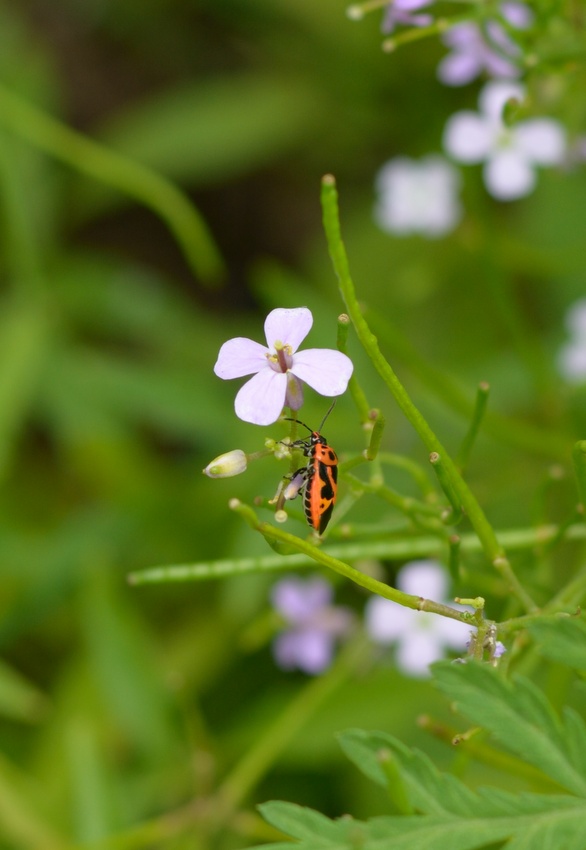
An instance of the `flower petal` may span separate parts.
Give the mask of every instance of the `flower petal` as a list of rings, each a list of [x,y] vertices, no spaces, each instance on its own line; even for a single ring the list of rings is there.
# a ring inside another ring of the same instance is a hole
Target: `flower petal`
[[[530,165],[520,152],[511,149],[507,149],[498,152],[487,162],[484,168],[484,180],[487,188],[491,195],[500,200],[513,200],[525,196],[533,190],[536,180],[535,173]]]
[[[291,370],[293,374],[306,383],[322,396],[337,396],[344,393],[353,371],[353,364],[349,357],[339,351],[327,349],[308,349],[294,354]]]
[[[479,163],[487,157],[493,146],[495,134],[493,124],[484,117],[470,111],[460,111],[451,116],[448,120],[444,129],[443,144],[446,151],[457,160],[469,164]]]
[[[457,620],[440,616],[434,617],[434,630],[442,644],[446,647],[462,651],[465,649],[466,644],[470,639],[471,629],[470,625]],[[456,606],[450,603],[451,607],[457,607],[466,610],[461,606]]]
[[[237,394],[235,401],[235,411],[237,416],[244,421],[259,425],[269,425],[278,420],[284,405],[287,383],[287,373],[277,373],[268,366],[248,380]]]
[[[523,2],[503,2],[500,7],[501,15],[514,27],[520,29],[526,29],[531,25],[534,19],[533,11],[529,8],[527,4]]]
[[[528,159],[536,163],[544,165],[552,165],[560,163],[565,152],[566,142],[564,130],[558,122],[551,119],[544,118],[528,120],[521,123],[514,129],[515,142]]]
[[[430,598],[436,601],[443,601],[447,594],[448,584],[446,572],[438,562],[431,560],[419,560],[406,563],[397,574],[397,587],[408,594]]]
[[[276,610],[291,623],[301,623],[307,620],[322,608],[328,606],[332,599],[333,589],[329,582],[319,578],[303,580],[292,577],[276,582],[271,592],[271,601]]]
[[[480,74],[482,67],[476,55],[466,52],[458,52],[454,51],[443,58],[439,64],[436,71],[438,79],[445,85],[454,86],[460,86],[465,85],[473,80]]]
[[[443,658],[444,654],[443,647],[433,630],[422,630],[407,634],[397,647],[396,656],[397,664],[403,672],[415,677],[425,677],[429,675],[429,665]]]
[[[582,340],[578,340],[565,344],[559,353],[558,358],[558,368],[562,377],[571,383],[580,384],[586,382],[586,345]]]
[[[267,348],[247,338],[238,337],[229,340],[222,345],[214,368],[215,375],[223,379],[229,379],[238,378],[258,372],[267,365]]]
[[[312,328],[313,320],[311,311],[305,307],[291,309],[281,308],[274,309],[266,318],[264,328],[268,346],[272,351],[276,342],[290,345],[294,353]]]
[[[284,669],[292,669],[296,667],[311,675],[315,675],[326,669],[331,662],[333,651],[333,638],[319,629],[304,629],[283,633],[277,636],[273,646],[274,654],[278,664]]]
[[[382,597],[374,596],[367,601],[365,608],[364,617],[366,630],[370,638],[377,643],[383,644],[389,644],[401,638],[404,634],[412,629],[416,612],[406,608]]]

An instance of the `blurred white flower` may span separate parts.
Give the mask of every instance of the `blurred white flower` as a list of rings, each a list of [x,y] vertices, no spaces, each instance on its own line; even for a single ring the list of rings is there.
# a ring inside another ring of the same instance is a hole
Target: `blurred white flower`
[[[395,644],[395,656],[398,667],[406,674],[415,677],[429,676],[429,664],[444,658],[446,649],[454,649],[464,653],[470,638],[470,626],[458,621],[431,613],[409,609],[379,596],[373,596],[367,603],[365,610],[365,623],[367,632],[373,641],[384,645]],[[434,561],[423,560],[410,562],[401,569],[397,577],[397,587],[404,592],[432,599],[438,602],[445,602],[448,590],[446,574],[440,564]]]
[[[458,194],[460,183],[460,175],[453,165],[439,155],[430,155],[418,161],[405,157],[397,157],[386,163],[377,174],[376,181],[378,200],[375,210],[375,218],[381,229],[399,235],[418,233],[429,238],[439,237],[451,231],[460,220],[462,212]]]
[[[491,81],[483,88],[479,100],[480,112],[462,111],[456,113],[449,118],[444,131],[444,148],[454,159],[467,164],[484,163],[484,181],[489,193],[499,200],[512,200],[530,194],[536,182],[535,166],[560,164],[564,156],[566,144],[564,128],[551,118],[538,118],[521,121],[510,127],[505,126],[502,115],[505,104],[512,99],[522,100],[526,91],[520,84],[502,81]]]
[[[558,369],[563,378],[570,383],[586,383],[586,297],[575,302],[568,311],[565,322],[570,334],[570,339],[561,348],[558,355]]]

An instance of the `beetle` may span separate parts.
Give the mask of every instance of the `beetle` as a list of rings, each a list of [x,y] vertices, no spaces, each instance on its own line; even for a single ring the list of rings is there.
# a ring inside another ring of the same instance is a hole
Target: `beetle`
[[[294,498],[304,487],[304,511],[308,523],[320,536],[324,532],[331,518],[337,494],[338,457],[320,431],[335,404],[331,404],[318,430],[314,430],[302,422],[289,418],[288,421],[296,421],[310,432],[309,438],[296,440],[290,446],[300,448],[309,460],[306,467],[298,470],[291,476],[290,495],[284,498]],[[302,479],[300,484],[294,481]]]

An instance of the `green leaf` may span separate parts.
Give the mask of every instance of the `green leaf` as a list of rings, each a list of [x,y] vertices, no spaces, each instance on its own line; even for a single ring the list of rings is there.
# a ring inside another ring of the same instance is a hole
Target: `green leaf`
[[[223,181],[256,168],[291,150],[307,136],[308,129],[322,122],[318,90],[301,78],[266,76],[252,74],[187,84],[182,88],[177,86],[132,108],[126,106],[123,115],[102,132],[100,141],[119,152],[126,154],[172,179],[192,186]],[[125,201],[122,196],[110,194],[102,187],[93,187],[90,204],[119,203]],[[84,187],[84,199],[88,191],[88,187]]]
[[[473,723],[483,727],[508,749],[539,769],[569,792],[586,798],[586,728],[582,720],[568,708],[561,719],[543,695],[528,679],[516,677],[510,682],[503,679],[499,673],[491,667],[472,663],[457,665],[440,663],[434,666],[434,675],[440,688],[454,704],[456,709],[463,714]]]
[[[391,748],[396,741],[385,733],[369,732],[358,729],[346,731],[339,736],[340,745],[348,757],[371,779],[387,788],[392,801],[401,814],[412,814],[412,808],[398,764],[396,757]]]
[[[365,773],[381,784],[385,781],[380,766],[380,751],[391,751],[399,770],[410,802],[420,814],[409,817],[379,817],[364,823],[345,817],[333,822],[308,809],[284,803],[268,803],[261,807],[261,812],[270,824],[298,841],[297,847],[307,850],[356,850],[414,850],[473,850],[494,842],[505,841],[507,850],[559,850],[583,850],[583,819],[586,815],[586,802],[566,795],[514,794],[490,787],[471,792],[457,777],[438,771],[425,754],[410,749],[387,733],[350,730],[341,736],[343,748]],[[273,844],[269,850],[286,850],[287,844]]]
[[[42,716],[48,705],[48,701],[43,693],[18,672],[0,659],[0,715],[25,722],[37,722]]]
[[[577,670],[586,671],[586,623],[582,620],[566,618],[561,618],[553,622],[541,622],[535,623],[529,627],[529,631],[537,643],[537,650],[544,656],[554,661],[565,664]]]
[[[583,826],[586,813],[586,804],[573,798],[530,795],[515,796],[494,791],[491,795],[494,801],[494,811],[465,818],[451,815],[423,815],[411,817],[379,817],[364,823],[347,817],[332,821],[309,809],[285,803],[270,802],[259,808],[267,821],[297,841],[294,846],[303,850],[426,850],[478,850],[491,843],[505,841],[507,850],[583,850]],[[289,842],[263,845],[263,850],[292,850]],[[482,795],[475,795],[479,810],[487,809],[487,799]]]

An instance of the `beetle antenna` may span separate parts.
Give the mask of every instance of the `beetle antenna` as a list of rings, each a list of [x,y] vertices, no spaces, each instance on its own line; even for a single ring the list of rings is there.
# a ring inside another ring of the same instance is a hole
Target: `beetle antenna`
[[[322,429],[325,422],[332,411],[336,403],[336,402],[335,398],[334,400],[327,411],[319,427],[319,428],[320,433]]]
[[[319,427],[318,432],[320,432],[324,424],[334,407],[336,402],[335,398],[327,411]],[[312,429],[304,423],[299,420],[295,419],[291,417],[284,417],[283,420],[296,422],[304,427],[313,434],[313,429]]]
[[[313,434],[313,429],[312,429],[304,423],[299,420],[295,419],[291,417],[285,417],[284,416],[283,421],[292,421],[304,427]]]

